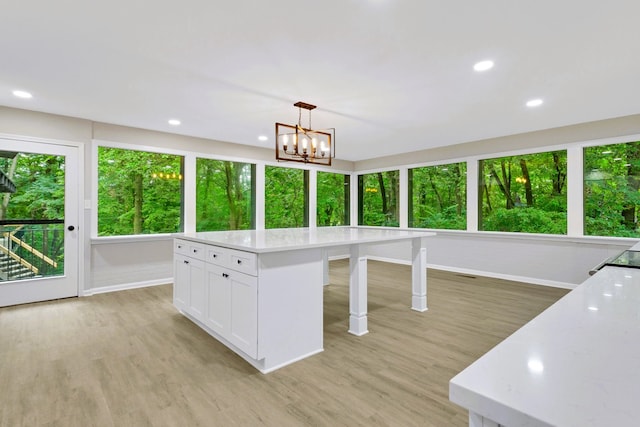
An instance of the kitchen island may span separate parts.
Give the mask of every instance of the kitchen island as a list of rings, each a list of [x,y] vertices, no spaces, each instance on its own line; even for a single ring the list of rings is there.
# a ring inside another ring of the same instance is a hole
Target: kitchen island
[[[186,233],[174,239],[174,304],[184,315],[246,360],[264,374],[304,358],[323,351],[323,287],[327,274],[327,249],[341,247],[348,248],[350,259],[350,303],[349,332],[358,336],[367,334],[367,266],[366,249],[368,245],[405,241],[411,245],[412,263],[411,308],[416,311],[427,311],[426,254],[426,238],[435,234],[424,231],[358,227],[313,228]]]

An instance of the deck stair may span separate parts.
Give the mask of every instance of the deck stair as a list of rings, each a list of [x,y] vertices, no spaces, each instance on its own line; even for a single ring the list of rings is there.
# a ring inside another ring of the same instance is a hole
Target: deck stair
[[[17,280],[35,277],[36,273],[30,268],[24,265],[18,260],[17,260],[0,250],[0,281]]]

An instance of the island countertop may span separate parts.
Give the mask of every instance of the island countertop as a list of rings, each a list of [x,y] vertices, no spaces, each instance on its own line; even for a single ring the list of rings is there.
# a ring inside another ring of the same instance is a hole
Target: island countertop
[[[457,375],[450,382],[450,400],[470,410],[470,420],[477,415],[506,426],[637,426],[640,397],[640,269],[624,267],[605,267]]]
[[[334,247],[344,245],[388,242],[433,236],[436,233],[417,230],[407,230],[383,228],[353,227],[321,227],[317,228],[298,228],[255,230],[242,230],[187,233],[175,235],[176,238],[256,253],[278,252],[305,248],[311,248]]]

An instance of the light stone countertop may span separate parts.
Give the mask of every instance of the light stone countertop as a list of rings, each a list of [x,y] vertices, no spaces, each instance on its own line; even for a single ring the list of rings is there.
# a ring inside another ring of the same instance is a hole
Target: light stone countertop
[[[417,230],[410,230],[383,228],[353,227],[320,227],[315,229],[305,228],[297,228],[258,230],[246,230],[190,233],[176,234],[174,237],[192,241],[256,253],[278,252],[306,248],[314,248],[331,247],[354,244],[390,242],[415,238],[434,236],[436,233]]]
[[[602,269],[531,321],[484,355],[450,381],[450,400],[484,417],[510,427],[521,426],[638,426],[640,417],[638,410],[640,405],[640,269],[609,266]],[[631,249],[640,250],[640,243]]]

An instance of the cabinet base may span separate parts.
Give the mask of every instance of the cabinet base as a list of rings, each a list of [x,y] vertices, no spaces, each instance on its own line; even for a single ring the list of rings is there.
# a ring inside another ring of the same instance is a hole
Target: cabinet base
[[[323,347],[314,350],[303,354],[297,355],[288,360],[272,363],[269,362],[268,357],[258,360],[245,353],[236,346],[224,338],[190,314],[177,307],[176,307],[180,313],[217,340],[236,353],[251,365],[262,373],[266,374],[296,362],[324,351]]]

